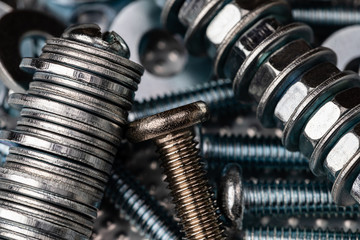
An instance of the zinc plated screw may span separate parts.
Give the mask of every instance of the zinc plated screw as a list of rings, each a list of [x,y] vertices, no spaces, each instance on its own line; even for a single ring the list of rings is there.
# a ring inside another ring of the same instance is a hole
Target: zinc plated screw
[[[349,232],[339,231],[322,230],[291,228],[272,228],[268,227],[266,228],[250,228],[243,231],[241,238],[234,238],[232,239],[251,240],[267,240],[271,239],[276,240],[324,240],[359,240],[359,233],[357,232],[355,233],[348,231]]]
[[[166,211],[149,193],[143,186],[139,184],[135,178],[124,168],[120,168],[115,174],[113,174],[109,182],[105,195],[115,207],[125,213],[126,217],[134,227],[135,226],[140,233],[147,238],[153,240],[169,240],[182,239],[182,236],[176,222],[175,222],[173,218],[168,215]]]
[[[232,81],[229,79],[219,79],[221,80],[207,82],[186,90],[168,94],[166,95],[153,98],[139,102],[135,102],[129,115],[128,120],[132,121],[155,114],[165,111],[197,101],[203,101],[207,104],[212,115],[217,114],[227,113],[231,111],[240,110],[246,108],[246,105],[242,105],[234,98],[234,94],[232,88]]]
[[[350,217],[359,216],[360,210],[358,205],[343,207],[338,206],[333,202],[328,185],[324,182],[264,182],[255,183],[242,181],[241,168],[238,164],[229,164],[224,170],[221,182],[219,195],[221,199],[224,214],[235,224],[241,228],[244,214],[249,214],[254,216],[275,215],[298,216],[337,216]]]
[[[314,25],[342,26],[353,25],[360,23],[360,13],[358,9],[344,8],[334,8],[329,7],[327,8],[298,8],[291,10],[295,21],[303,22]]]
[[[283,146],[279,138],[271,137],[265,137],[259,138],[259,137],[237,136],[233,135],[229,136],[221,136],[217,134],[200,134],[200,144],[201,154],[207,161],[210,168],[218,168],[230,162],[241,164],[240,165],[245,168],[255,167],[260,168],[272,168],[281,169],[285,168],[298,169],[308,169],[308,160],[299,152],[290,152]]]
[[[139,142],[151,139],[156,143],[164,171],[176,208],[177,216],[179,217],[186,239],[190,240],[211,239],[225,239],[223,232],[209,186],[203,166],[200,160],[199,151],[196,147],[192,126],[202,122],[209,118],[208,108],[204,102],[195,102],[195,103],[187,105],[164,112],[130,123],[128,128],[127,135],[129,140],[135,142]]]

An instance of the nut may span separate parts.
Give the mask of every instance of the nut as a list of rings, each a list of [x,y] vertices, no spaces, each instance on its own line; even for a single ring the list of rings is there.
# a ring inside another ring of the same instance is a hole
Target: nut
[[[247,12],[243,10],[235,3],[233,2],[228,4],[221,10],[218,13],[210,23],[207,28],[206,33],[206,37],[209,43],[209,55],[213,57],[216,53],[217,46],[221,44],[227,35],[236,24],[238,22],[239,22],[246,13]]]
[[[191,0],[189,1],[185,1],[181,8],[178,16],[181,23],[185,25],[185,26],[189,26],[191,25],[202,10],[211,0]]]
[[[238,39],[232,48],[226,60],[224,67],[224,72],[226,77],[230,79],[234,79],[239,68],[242,64],[251,51],[261,42],[267,37],[276,31],[276,29],[281,25],[273,18],[265,18],[258,22],[253,26]]]
[[[334,65],[330,63],[324,63],[316,66],[303,75],[300,81],[291,86],[285,93],[280,100],[277,105],[274,113],[277,118],[284,124],[287,122],[292,114],[301,102],[312,90],[318,86],[324,81],[333,73],[338,72],[338,71]]]
[[[349,132],[342,137],[332,149],[329,153],[325,160],[324,165],[325,168],[328,173],[328,176],[333,182],[345,165],[360,148],[360,137],[353,132]]]
[[[334,98],[319,108],[317,112],[311,117],[305,126],[304,130],[300,136],[300,144],[299,146],[301,151],[305,156],[310,157],[314,150],[317,144],[320,140],[340,117],[341,117],[348,111],[360,103],[360,87],[351,88],[336,94]],[[331,173],[334,173],[333,177],[336,177],[334,169],[339,169],[339,166],[343,166],[344,162],[347,158],[346,156],[352,152],[353,147],[351,146],[348,139],[353,140],[352,134],[348,136],[338,143],[340,147],[336,147],[331,150],[326,159],[326,164],[329,168]],[[346,146],[346,148],[341,149],[342,146]],[[350,152],[347,155],[344,151]],[[349,144],[349,146],[343,145],[344,144]],[[354,145],[356,142],[354,139]],[[337,158],[339,160],[333,160]]]
[[[262,64],[254,76],[250,84],[249,89],[249,93],[253,96],[255,100],[259,102],[263,94],[268,87],[280,72],[288,66],[292,62],[300,56],[305,53],[311,49],[309,45],[305,41],[301,39],[301,40],[292,41],[272,54],[266,62]]]

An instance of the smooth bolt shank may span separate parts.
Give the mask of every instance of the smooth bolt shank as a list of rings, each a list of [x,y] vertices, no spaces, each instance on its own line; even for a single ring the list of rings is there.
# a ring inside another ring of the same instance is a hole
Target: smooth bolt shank
[[[130,140],[136,142],[152,139],[156,143],[164,171],[173,199],[176,209],[177,215],[180,219],[181,225],[187,239],[191,240],[196,239],[224,239],[223,233],[211,192],[201,160],[194,139],[194,134],[191,128],[194,125],[203,122],[209,118],[207,107],[204,102],[197,102],[192,104],[187,105],[164,112],[130,123],[128,128],[127,135]]]
[[[24,58],[21,64],[22,69],[35,74],[26,94],[15,93],[10,96],[9,103],[14,106],[22,107],[15,131],[1,131],[0,135],[3,141],[12,143],[4,167],[0,169],[0,238],[15,239],[88,239],[90,235],[112,166],[121,138],[122,130],[127,121],[127,114],[131,106],[143,70],[142,67],[128,60],[129,52],[123,40],[114,32],[102,35],[97,25],[88,24],[69,27],[61,37],[48,40],[40,57],[36,59]]]

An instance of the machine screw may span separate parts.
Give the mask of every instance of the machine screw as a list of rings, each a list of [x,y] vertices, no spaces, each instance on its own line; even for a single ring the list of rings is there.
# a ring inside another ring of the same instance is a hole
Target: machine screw
[[[242,109],[242,107],[234,97],[232,86],[232,81],[228,79],[223,80],[210,81],[185,91],[183,91],[172,93],[159,97],[148,100],[144,100],[141,102],[135,102],[129,115],[129,121],[133,121],[145,117],[165,111],[173,108],[191,103],[195,101],[204,101],[208,105],[211,115],[215,115],[227,113],[231,111],[237,111],[250,106],[245,104]]]
[[[206,174],[204,170],[198,154],[199,150],[195,148],[194,134],[191,127],[208,119],[209,115],[208,108],[204,102],[196,102],[191,104],[187,105],[164,112],[130,123],[127,132],[128,139],[134,142],[139,142],[151,139],[156,143],[164,171],[176,208],[177,215],[180,219],[181,224],[186,238],[190,240],[201,239],[225,239],[223,233],[214,202],[212,200],[210,187],[206,178]]]
[[[253,137],[253,138],[246,136],[223,136],[212,134],[202,134],[200,137],[200,144],[201,154],[207,161],[210,168],[218,168],[226,164],[231,162],[240,164],[244,168],[251,168],[255,167],[260,168],[269,168],[282,169],[286,168],[293,169],[308,169],[308,159],[303,156],[300,152],[290,152],[281,144],[281,139],[273,137]]]
[[[359,232],[354,233],[349,231],[347,232],[340,231],[318,230],[301,229],[297,228],[293,229],[294,228],[273,228],[267,227],[269,228],[250,228],[243,231],[243,238],[235,238],[233,239],[250,240],[267,240],[271,239],[292,240],[315,240],[326,239],[347,240],[359,240]]]
[[[177,224],[171,216],[169,216],[165,209],[149,194],[143,186],[139,184],[135,178],[125,169],[121,167],[117,171],[116,173],[112,175],[105,193],[105,197],[107,198],[114,204],[115,208],[120,209],[125,214],[127,219],[129,219],[131,224],[137,228],[140,233],[148,239],[157,240],[168,240],[183,239]]]
[[[296,8],[292,10],[292,13],[295,21],[304,22],[309,24],[318,26],[322,25],[335,26],[340,26],[355,25],[360,23],[360,14],[357,9],[343,8]]]
[[[4,167],[0,168],[0,237],[12,239],[89,239],[93,225],[111,170],[122,136],[123,127],[127,122],[127,114],[132,104],[135,92],[143,71],[142,67],[132,62],[128,58],[130,53],[123,39],[114,32],[102,34],[97,25],[87,24],[69,27],[60,38],[48,39],[40,58],[24,58],[21,63],[21,68],[33,74],[33,79],[26,94],[16,93],[9,96],[9,104],[22,107],[15,131],[1,131],[0,136],[3,141],[12,142]]]
[[[358,205],[346,207],[340,207],[335,204],[331,197],[328,184],[324,182],[270,182],[262,182],[256,183],[243,181],[240,167],[236,164],[228,164],[224,170],[221,182],[219,196],[222,202],[222,205],[225,215],[235,224],[241,228],[244,214],[248,214],[256,216],[262,216],[267,215],[271,216],[278,215],[294,216],[298,215],[309,216],[331,216],[358,217],[360,213]]]

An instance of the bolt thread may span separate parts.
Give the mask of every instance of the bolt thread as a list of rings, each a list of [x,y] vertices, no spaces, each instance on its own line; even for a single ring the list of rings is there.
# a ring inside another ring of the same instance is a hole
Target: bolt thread
[[[105,195],[114,205],[118,209],[122,211],[133,226],[135,226],[140,233],[148,239],[159,240],[168,240],[183,239],[177,225],[173,218],[168,215],[166,211],[146,190],[143,186],[139,184],[135,178],[130,173],[121,167],[119,172],[111,176]]]
[[[130,66],[136,66],[123,56],[127,49],[119,49],[121,38],[114,33],[101,35],[100,30],[96,25],[80,25],[69,29],[59,38],[48,40],[40,57],[36,59],[23,59],[20,67],[35,74],[26,94],[15,93],[10,96],[8,103],[22,107],[16,129],[9,132],[5,131],[1,132],[1,138],[13,143],[6,160],[4,167],[0,169],[0,228],[13,233],[13,237],[5,236],[12,239],[19,235],[26,235],[25,239],[86,239],[90,237],[97,210],[100,204],[121,136],[122,128],[126,122],[127,112],[130,108],[133,96],[139,82],[141,73],[132,70]],[[117,86],[117,90],[109,86]]]
[[[181,106],[189,104],[198,101],[204,101],[208,106],[212,116],[226,113],[232,111],[241,110],[246,108],[246,106],[241,104],[234,98],[234,94],[232,88],[232,81],[228,79],[223,80],[212,81],[199,85],[198,85],[191,89],[170,94],[154,98],[140,102],[135,102],[131,111],[129,114],[129,121],[133,121],[139,119],[152,115]]]
[[[270,239],[283,240],[318,240],[323,239],[346,240],[359,240],[359,233],[346,232],[340,231],[334,232],[336,231],[322,230],[311,230],[301,229],[295,228],[297,229],[287,228],[273,228],[267,227],[269,228],[254,228],[246,229],[243,234],[244,234],[243,240],[266,240]]]
[[[342,26],[360,24],[360,15],[359,11],[355,9],[345,8],[309,8],[303,9],[299,8],[297,9],[293,9],[292,12],[295,21],[304,22],[311,24],[318,25],[331,25]]]
[[[354,217],[358,217],[360,212],[359,206],[357,205],[345,207],[337,206],[333,201],[327,183],[323,182],[311,182],[307,183],[303,182],[299,183],[281,182],[256,183],[246,182],[243,189],[243,200],[245,212],[246,213],[259,216],[270,215],[300,215],[321,216]]]
[[[231,162],[240,164],[244,168],[260,167],[261,168],[274,168],[278,169],[282,168],[303,169],[308,169],[308,161],[301,153],[288,151],[282,144],[280,138],[264,137],[259,138],[257,137],[252,138],[247,136],[223,136],[212,134],[203,134],[201,138],[201,154],[207,161],[210,168],[216,169],[223,166]]]
[[[194,139],[194,133],[190,130],[186,130],[182,132],[172,133],[154,140],[156,142],[166,177],[175,205],[177,215],[180,219],[183,230],[187,239],[191,240],[208,239],[224,239],[223,233],[215,205],[212,199],[212,195],[210,187],[206,178],[206,173],[200,160],[199,153],[195,146],[197,144]]]

